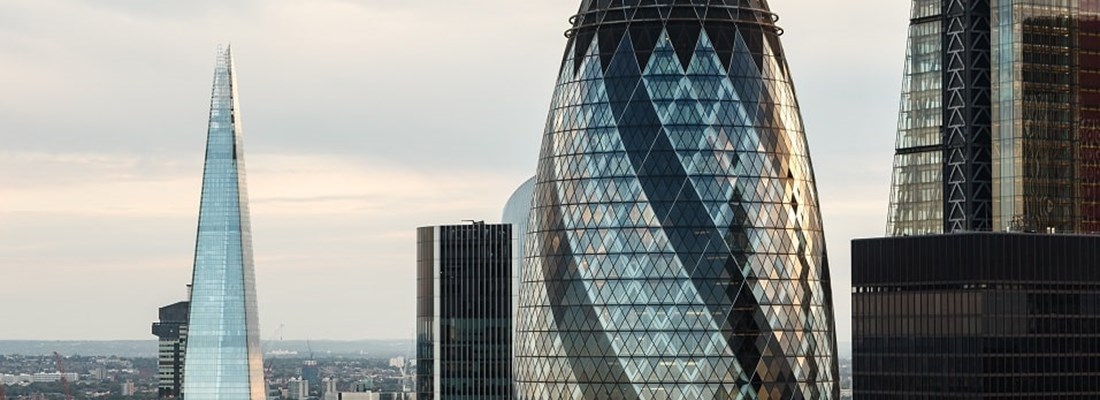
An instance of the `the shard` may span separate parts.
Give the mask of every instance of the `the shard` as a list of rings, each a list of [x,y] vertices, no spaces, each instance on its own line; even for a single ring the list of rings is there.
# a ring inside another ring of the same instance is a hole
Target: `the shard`
[[[584,0],[567,33],[568,42],[552,102],[539,160],[517,319],[516,380],[518,399],[839,399],[839,392],[831,285],[816,186],[802,122],[775,15],[764,0]]]
[[[184,371],[184,396],[189,400],[264,400],[266,394],[260,345],[249,211],[242,140],[243,136],[231,50],[227,47],[218,51],[211,102],[194,267],[188,338]]]

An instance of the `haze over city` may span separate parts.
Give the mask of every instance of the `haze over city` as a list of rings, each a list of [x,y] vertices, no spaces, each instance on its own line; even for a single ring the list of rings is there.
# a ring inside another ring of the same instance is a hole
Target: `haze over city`
[[[232,1],[152,2],[146,1],[12,0],[0,4],[0,139],[0,303],[7,306],[0,339],[147,339],[158,307],[184,298],[193,259],[214,46],[229,40],[234,47],[244,125],[262,338],[271,339],[280,325],[286,339],[405,339],[414,336],[416,227],[471,219],[498,221],[505,202],[515,187],[533,175],[553,85],[576,0],[525,1]],[[909,7],[908,2],[774,0],[810,143],[828,240],[839,342],[850,338],[849,239],[883,235]]]

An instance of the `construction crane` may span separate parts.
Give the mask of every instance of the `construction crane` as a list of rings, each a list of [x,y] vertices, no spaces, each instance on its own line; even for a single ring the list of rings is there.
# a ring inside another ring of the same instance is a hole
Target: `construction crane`
[[[60,381],[62,382],[64,390],[66,396],[66,400],[73,400],[73,398],[69,384],[68,380],[66,379],[66,375],[62,361],[62,357],[58,352],[54,352],[54,356],[57,368],[59,372],[60,376]]]

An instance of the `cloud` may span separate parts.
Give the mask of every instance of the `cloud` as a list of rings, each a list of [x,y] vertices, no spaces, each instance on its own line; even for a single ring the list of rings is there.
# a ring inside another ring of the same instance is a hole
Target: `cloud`
[[[44,302],[5,316],[4,338],[144,338],[157,307],[180,299],[190,272],[215,45],[234,43],[244,123],[263,333],[283,323],[309,335],[328,338],[409,337],[414,325],[415,227],[471,219],[495,220],[512,189],[533,173],[569,16],[577,10],[577,0],[528,1],[260,0],[175,2],[135,0],[12,0],[0,2],[0,136],[0,267],[6,280],[21,282],[0,292],[0,304],[40,298]],[[905,1],[772,1],[786,31],[783,40],[794,75],[813,155],[832,264],[841,340],[849,336],[848,239],[883,233],[908,14]],[[79,332],[49,325],[60,319],[90,327]],[[368,318],[347,322],[346,309],[367,310]]]
[[[465,218],[496,220],[511,190],[526,176],[518,174],[455,168],[445,174],[367,159],[324,155],[250,153],[247,168],[261,309],[275,321],[309,322],[318,327],[317,335],[336,338],[405,337],[412,313],[379,313],[373,319],[383,324],[360,332],[329,332],[306,303],[294,299],[312,291],[299,284],[326,280],[325,287],[341,288],[342,293],[318,297],[318,305],[339,302],[342,309],[368,309],[377,304],[412,302],[415,228],[420,225],[456,223]],[[68,334],[61,331],[5,330],[5,337],[92,338],[142,337],[146,329],[134,330],[135,318],[179,298],[190,274],[201,181],[202,159],[194,158],[167,160],[137,155],[121,156],[91,153],[0,153],[0,257],[6,280],[23,283],[0,291],[0,299],[34,298],[44,291],[63,290],[65,299],[91,299],[117,328]],[[104,297],[100,294],[115,284],[86,284],[90,276],[128,281],[143,288],[123,291],[127,296]],[[5,325],[40,326],[37,312],[7,314]],[[55,315],[64,320],[79,310],[56,303]],[[153,287],[159,290],[155,296],[141,297]],[[34,172],[31,176],[7,171]]]

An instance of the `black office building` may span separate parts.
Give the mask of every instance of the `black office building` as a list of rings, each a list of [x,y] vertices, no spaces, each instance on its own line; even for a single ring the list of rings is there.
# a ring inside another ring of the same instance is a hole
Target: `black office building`
[[[184,359],[186,346],[190,302],[183,301],[159,308],[159,322],[152,323],[152,334],[158,337],[158,398],[173,398],[182,397]]]
[[[424,227],[418,229],[417,393],[417,400],[477,399],[508,399],[512,397],[511,341],[512,337],[511,299],[512,287],[512,227],[508,224],[486,224],[478,222],[467,225]]]
[[[1090,236],[1100,231],[1100,128],[1100,8],[1098,1],[979,0],[913,0],[887,226],[887,238],[853,241],[854,330],[853,393],[856,400],[897,399],[1100,399],[1100,268],[1096,263],[1100,237]]]
[[[1100,272],[1096,260],[1100,259],[1100,236],[1007,233],[961,233],[957,234],[856,240],[853,244],[854,392],[856,400],[917,399],[1100,399]]]

